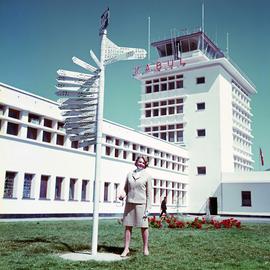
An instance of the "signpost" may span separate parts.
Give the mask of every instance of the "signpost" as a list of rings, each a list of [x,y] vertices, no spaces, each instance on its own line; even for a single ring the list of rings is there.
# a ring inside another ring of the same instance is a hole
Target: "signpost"
[[[94,74],[82,73],[65,70],[57,70],[58,77],[57,78],[56,95],[60,97],[60,102],[59,109],[63,110],[62,115],[65,119],[64,127],[71,141],[79,141],[79,147],[84,147],[95,144],[96,148],[95,177],[93,212],[92,250],[92,256],[97,255],[98,233],[99,200],[101,177],[102,134],[103,116],[104,91],[105,71],[105,66],[112,63],[122,60],[142,59],[146,57],[146,52],[144,49],[120,47],[115,44],[107,38],[107,27],[109,23],[109,8],[101,15],[101,26],[99,32],[101,39],[101,48],[100,59],[98,59],[94,52],[90,49],[90,55],[97,67],[91,65],[76,57],[72,58],[73,63]]]

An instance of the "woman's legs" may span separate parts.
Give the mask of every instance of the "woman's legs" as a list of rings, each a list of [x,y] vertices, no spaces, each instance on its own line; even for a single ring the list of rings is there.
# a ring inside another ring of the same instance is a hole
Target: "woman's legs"
[[[125,227],[124,240],[124,250],[121,255],[121,256],[126,257],[129,252],[129,246],[131,238],[132,231],[132,227],[131,226],[127,226]]]
[[[141,232],[143,241],[143,251],[144,255],[147,255],[145,256],[149,255],[148,242],[149,235],[149,231],[148,228],[141,228]]]

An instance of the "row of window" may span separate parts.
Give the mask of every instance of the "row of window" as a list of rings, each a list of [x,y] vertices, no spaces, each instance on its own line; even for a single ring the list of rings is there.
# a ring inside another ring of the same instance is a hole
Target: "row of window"
[[[159,102],[155,102],[151,103],[145,103],[144,117],[147,118],[151,117],[164,116],[169,115],[182,114],[183,112],[184,105],[169,105],[165,107],[160,106],[162,105],[156,105],[160,107],[158,108],[152,108]],[[196,104],[197,111],[205,110],[205,103],[203,102],[201,102]]]
[[[0,127],[2,132],[10,135],[17,136],[25,137],[31,140],[36,140],[40,142],[50,143],[55,144],[61,146],[70,146],[71,148],[78,149],[78,141],[70,141],[68,137],[58,133],[66,131],[63,127],[63,123],[61,122],[48,119],[41,116],[23,111],[16,110],[7,106],[0,105],[0,111],[4,115],[8,115],[9,119],[0,119]],[[145,146],[133,143],[122,139],[114,138],[110,136],[105,136],[106,145],[109,144],[114,144],[120,148],[128,150],[123,152],[121,149],[115,149],[113,155],[117,158],[121,158],[126,159],[130,161],[134,161],[134,155],[142,154],[146,153],[150,155],[154,153],[160,152],[163,157],[163,153],[163,152],[156,149],[149,148]],[[42,123],[44,127],[49,128],[53,128],[57,123],[57,129],[61,132],[50,132],[50,129],[41,129],[34,126],[28,126],[23,123],[17,122],[23,117],[20,116],[28,117],[28,122],[35,123],[35,124]],[[179,156],[170,155],[164,152],[164,155],[168,155],[172,160],[179,159],[175,163],[180,162],[185,163],[186,159]],[[87,146],[83,148],[84,151],[88,151],[95,152],[95,145]],[[108,156],[108,150],[103,146],[103,154]],[[179,170],[184,171],[180,166]],[[168,166],[173,167],[177,168],[177,166]],[[111,151],[110,155],[113,153]]]
[[[52,176],[48,175],[41,175],[39,179],[35,174],[27,173],[24,174],[22,194],[18,194],[18,187],[20,180],[17,172],[10,171],[6,171],[3,198],[8,199],[16,199],[22,195],[22,199],[30,199],[51,200],[51,199],[63,201],[67,201],[67,194],[65,194],[66,187],[68,187],[68,201],[90,201],[91,191],[94,187],[93,182],[85,179],[58,177],[60,176],[55,177],[55,183],[52,183]],[[155,204],[159,204],[164,196],[166,196],[169,204],[182,206],[186,203],[186,184],[167,180],[153,179],[153,201]],[[110,182],[104,182],[102,192],[103,202],[118,202],[120,183]]]
[[[155,158],[146,154],[146,156],[148,156],[149,165],[150,167],[155,166],[153,167],[158,167],[170,170],[182,172],[182,173],[186,172],[187,166],[176,162],[169,161],[165,159]],[[105,155],[109,157],[120,158],[124,160],[131,160],[134,162],[140,154],[141,153],[137,153],[120,149],[114,147],[106,146],[105,149]]]
[[[111,136],[106,136],[105,139],[106,144],[108,148],[121,150],[125,152],[130,152],[130,151],[136,154],[140,154],[148,156],[150,159],[151,155],[153,157],[160,157],[167,160],[168,161],[173,161],[177,163],[182,163],[182,164],[186,163],[186,158],[184,158],[180,156],[174,155],[161,151],[157,149],[150,148],[139,144],[134,143]]]
[[[64,123],[62,122],[60,122],[49,119],[37,114],[31,113],[30,112],[24,117],[27,117],[27,122],[30,123],[37,125],[41,125],[41,123],[44,127],[53,128],[57,128],[57,130],[64,131],[64,127],[63,129]],[[5,106],[1,104],[0,105],[0,115],[4,115],[6,114],[6,110],[8,109],[7,116],[18,120],[22,120],[23,111],[20,111],[16,109],[12,108],[8,108]]]
[[[151,117],[164,116],[169,115],[182,114],[183,112],[183,105],[178,105],[176,106],[172,106],[156,109],[150,109],[145,110],[145,117],[147,118]]]
[[[47,143],[51,143],[55,144],[59,146],[65,146],[70,143],[70,147],[75,149],[79,149],[79,145],[78,141],[70,141],[67,136],[44,130],[27,126],[26,137],[27,139],[39,141]],[[15,136],[21,136],[21,131],[24,127],[20,124],[9,121],[7,123],[6,133],[5,131],[3,131],[7,134]],[[87,146],[82,149],[85,151],[89,151],[90,148]],[[93,151],[95,152],[95,147],[93,147]],[[0,124],[2,128],[2,120]]]
[[[66,187],[68,187],[68,201],[90,201],[91,188],[93,190],[93,186],[90,187],[91,181],[84,179],[72,178],[66,179],[65,177],[61,177],[57,176],[55,179],[54,187],[52,182],[53,178],[49,175],[41,175],[39,180],[35,174],[27,173],[24,174],[24,180],[22,195],[17,193],[19,180],[18,172],[6,171],[3,198],[16,199],[20,196],[24,199],[30,199],[51,200],[51,199],[64,201],[67,200],[67,194],[65,194]],[[118,189],[120,184],[116,183],[104,182],[103,191],[103,202],[115,201],[114,202],[118,201]]]
[[[183,80],[183,75],[177,75],[175,76],[163,77],[151,80],[149,80],[145,81],[145,94],[153,93],[162,91],[166,91],[171,90],[180,89],[184,87]],[[196,84],[204,84],[205,82],[205,77],[197,77],[196,80]]]
[[[235,96],[242,101],[245,105],[246,106],[249,108],[250,106],[250,98],[246,92],[238,83],[233,80],[232,83],[232,91]]]

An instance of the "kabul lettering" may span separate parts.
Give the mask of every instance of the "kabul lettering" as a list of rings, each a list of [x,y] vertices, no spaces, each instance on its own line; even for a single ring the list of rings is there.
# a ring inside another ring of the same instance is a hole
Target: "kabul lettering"
[[[180,59],[173,61],[175,60],[169,60],[166,62],[161,62],[159,61],[152,65],[148,64],[146,65],[144,69],[140,66],[136,66],[134,69],[134,71],[133,76],[137,76],[145,74],[151,72],[159,72],[162,70],[167,70],[175,68],[173,67],[178,67],[185,66],[186,63],[180,58]]]

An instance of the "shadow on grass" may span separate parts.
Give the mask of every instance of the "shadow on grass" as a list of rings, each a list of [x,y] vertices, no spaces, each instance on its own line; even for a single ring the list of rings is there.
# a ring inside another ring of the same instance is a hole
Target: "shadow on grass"
[[[11,242],[25,244],[40,243],[57,244],[57,245],[59,244],[65,247],[66,249],[67,250],[71,252],[76,252],[71,246],[66,243],[59,241],[55,240],[51,240],[37,237],[35,238],[31,239],[15,240],[14,240]]]
[[[65,251],[66,250],[72,253],[84,253],[79,250],[75,250],[68,244],[64,242],[56,240],[52,240],[43,238],[35,237],[37,238],[18,240],[14,240],[11,242],[22,244],[42,243],[52,244],[57,245],[61,245],[65,247]],[[110,253],[119,254],[120,255],[123,251],[123,247],[110,246],[102,245],[98,245],[98,252],[106,252]],[[131,254],[136,252],[137,251],[133,249],[129,249]],[[81,250],[85,250],[85,246],[84,248]]]

